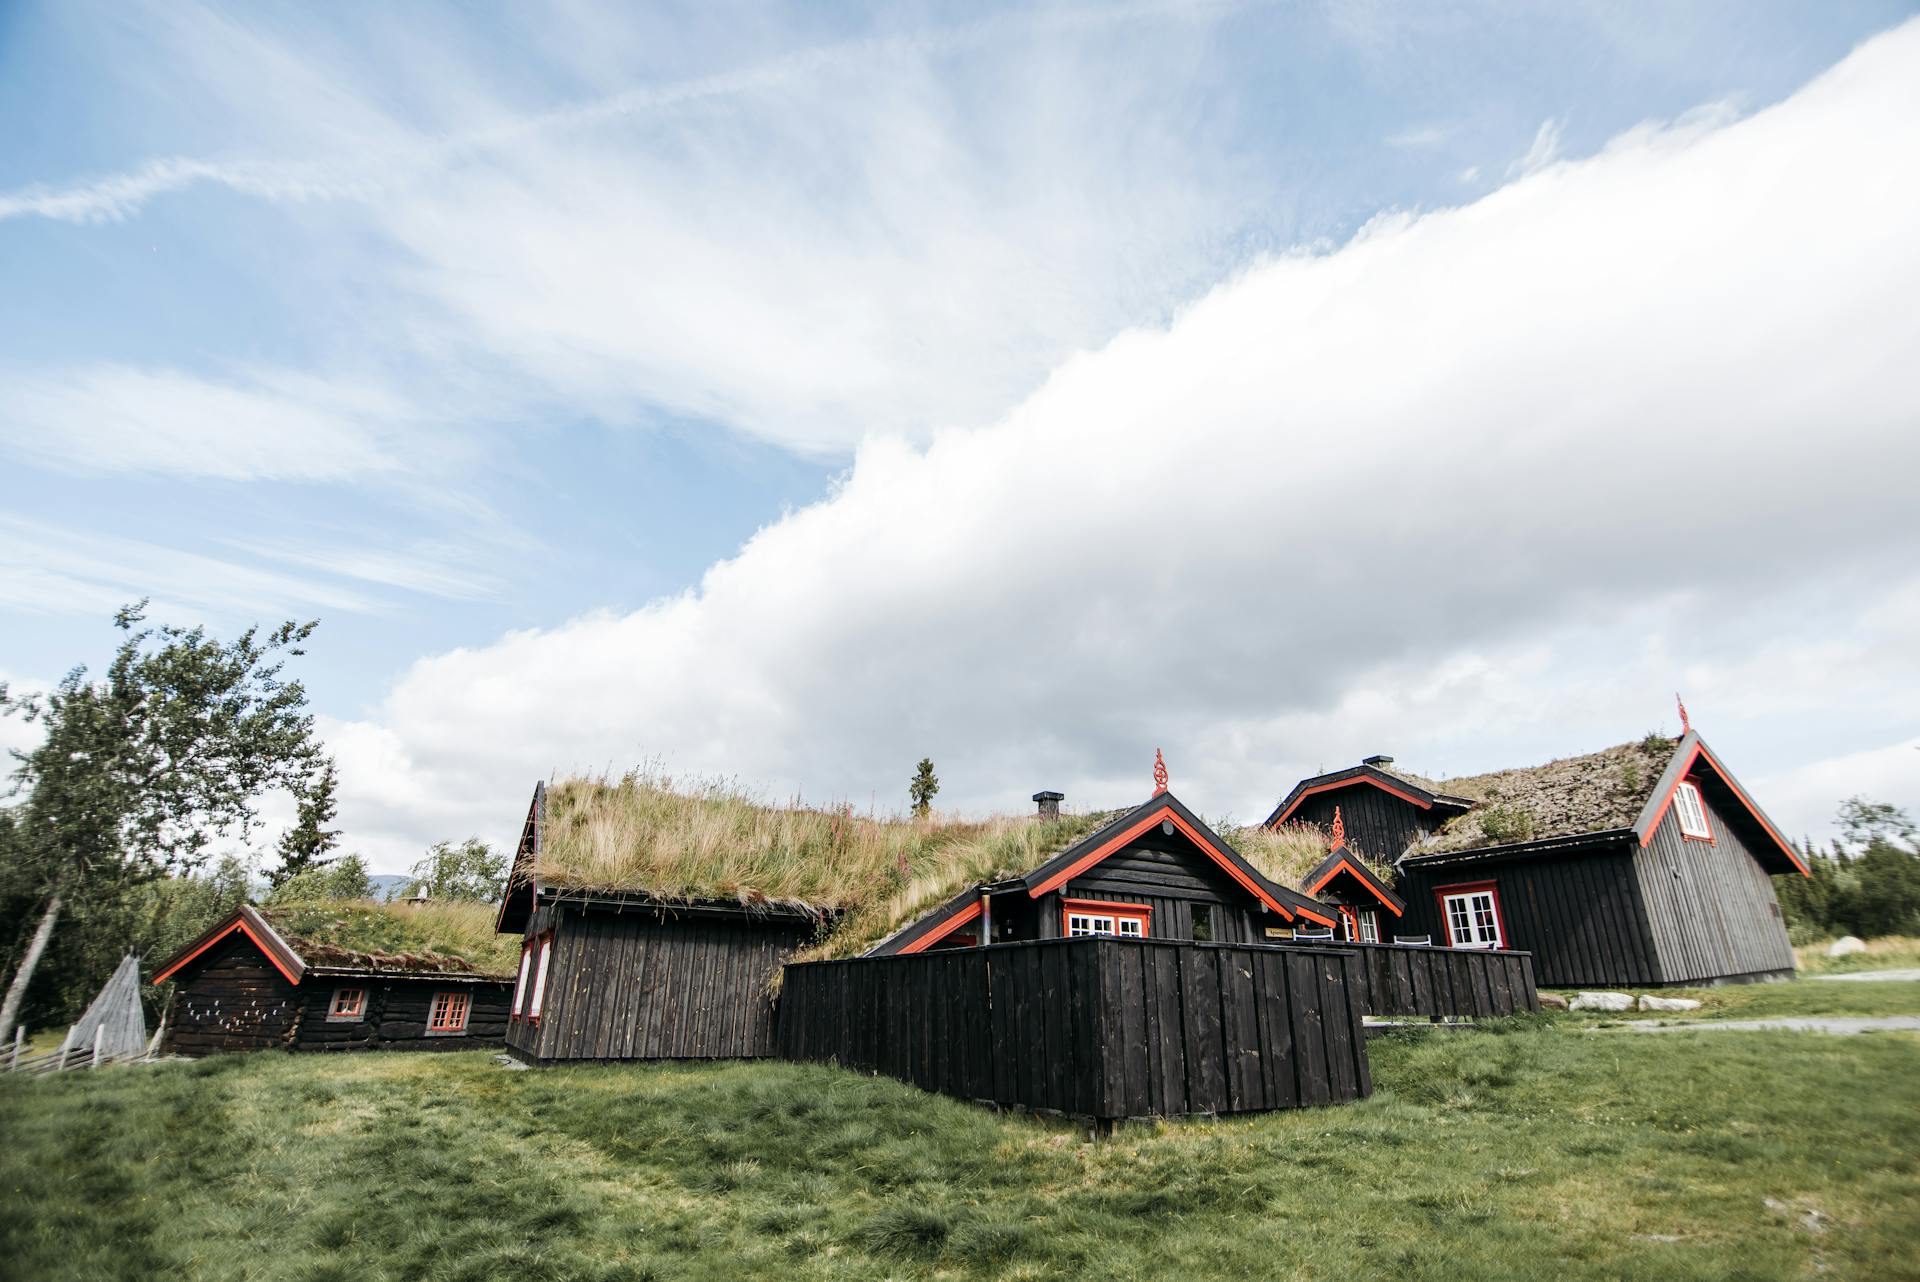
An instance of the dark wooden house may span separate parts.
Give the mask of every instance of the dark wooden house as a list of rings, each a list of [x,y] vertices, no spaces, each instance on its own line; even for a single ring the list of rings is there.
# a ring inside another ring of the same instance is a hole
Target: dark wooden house
[[[1299,782],[1268,818],[1268,824],[1330,821],[1336,805],[1344,817],[1348,842],[1396,865],[1396,893],[1406,908],[1394,932],[1460,948],[1526,949],[1534,953],[1537,979],[1543,985],[1700,985],[1790,976],[1794,960],[1770,879],[1775,874],[1806,871],[1797,852],[1700,736],[1689,728],[1678,742],[1657,737],[1536,767],[1437,782],[1395,770],[1387,757]]]
[[[879,943],[868,955],[910,954],[936,949],[1091,935],[1255,945],[1291,938],[1296,927],[1334,928],[1339,920],[1329,907],[1266,878],[1173,794],[1164,789],[1018,877],[968,887]]]
[[[187,1056],[278,1048],[299,1050],[450,1049],[499,1044],[505,1034],[511,977],[474,970],[462,959],[431,954],[390,954],[349,949],[327,939],[291,935],[275,925],[272,912],[244,906],[163,966],[152,981],[177,985],[162,1051]]]
[[[542,882],[540,862],[545,834],[547,789],[537,785],[524,823],[497,922],[499,931],[522,936],[521,958],[506,1037],[509,1052],[537,1065],[574,1060],[725,1059],[766,1057],[774,1054],[773,989],[783,961],[816,938],[828,914],[799,905],[717,899],[674,899],[658,896],[645,887],[585,890]]]
[[[1406,905],[1387,880],[1370,868],[1366,860],[1347,844],[1342,812],[1336,804],[1331,827],[1331,847],[1328,856],[1302,879],[1299,889],[1334,910],[1339,920],[1337,937],[1346,943],[1389,943],[1398,923],[1406,917]]]

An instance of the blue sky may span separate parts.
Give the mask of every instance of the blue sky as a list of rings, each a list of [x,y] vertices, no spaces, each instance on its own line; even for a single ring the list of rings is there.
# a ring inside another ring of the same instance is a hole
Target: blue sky
[[[146,594],[162,616],[231,628],[290,615],[324,620],[305,675],[343,765],[348,838],[390,871],[435,836],[507,834],[533,777],[659,759],[675,770],[738,774],[775,792],[897,802],[913,759],[932,751],[960,808],[1009,808],[1045,785],[1092,805],[1127,800],[1160,745],[1204,810],[1249,815],[1304,771],[1378,749],[1438,775],[1566,756],[1669,722],[1676,685],[1734,766],[1771,783],[1783,823],[1816,830],[1847,790],[1920,804],[1911,754],[1920,708],[1910,518],[1866,500],[1910,462],[1912,378],[1869,358],[1911,322],[1881,309],[1912,263],[1848,259],[1809,228],[1875,245],[1846,219],[1912,194],[1873,166],[1913,130],[1896,81],[1904,30],[1824,91],[1809,86],[1913,5],[1219,4],[985,10],[978,6],[605,7],[557,6],[0,6],[0,366],[0,677],[29,685],[104,656],[113,605]],[[1659,493],[1595,494],[1615,435],[1656,457],[1667,440],[1743,461],[1680,516]],[[1846,493],[1805,468],[1838,415],[1870,477]],[[1791,316],[1837,345],[1748,375]],[[1381,557],[1424,566],[1418,591],[1366,579]],[[1793,190],[1826,179],[1807,199],[1738,204],[1733,190]],[[1823,533],[1788,542],[1770,511],[1798,513]]]

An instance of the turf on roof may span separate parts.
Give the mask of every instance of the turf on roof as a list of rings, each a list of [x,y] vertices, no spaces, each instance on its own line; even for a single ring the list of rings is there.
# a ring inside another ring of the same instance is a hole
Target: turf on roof
[[[495,905],[470,903],[384,904],[371,901],[321,901],[262,908],[261,913],[308,965],[438,973],[513,974],[518,962],[519,940],[494,932]]]
[[[1541,765],[1446,780],[1443,790],[1476,802],[1472,810],[1453,819],[1409,852],[1413,857],[1631,827],[1672,758],[1674,741],[1651,735],[1645,739]]]

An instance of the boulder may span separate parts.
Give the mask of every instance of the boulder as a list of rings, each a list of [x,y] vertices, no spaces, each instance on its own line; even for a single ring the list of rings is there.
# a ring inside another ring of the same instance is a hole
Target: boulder
[[[1865,952],[1868,948],[1862,939],[1849,935],[1835,940],[1829,947],[1826,955],[1832,959]]]
[[[1639,997],[1639,1009],[1646,1011],[1688,1011],[1700,1008],[1702,1004],[1699,1000],[1679,998],[1665,998],[1645,995]]]
[[[1558,994],[1543,992],[1538,994],[1539,1003],[1544,1008],[1564,1010],[1569,1008],[1568,1000]]]
[[[1569,1004],[1571,1010],[1591,1010],[1615,1012],[1631,1011],[1634,1007],[1635,1000],[1632,994],[1615,992],[1601,992],[1580,991]]]

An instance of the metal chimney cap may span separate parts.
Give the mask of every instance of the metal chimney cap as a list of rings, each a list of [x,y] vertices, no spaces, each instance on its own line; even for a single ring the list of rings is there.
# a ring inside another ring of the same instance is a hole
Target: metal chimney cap
[[[1383,767],[1393,764],[1395,758],[1389,755],[1381,754],[1376,754],[1363,759],[1363,765],[1378,767]]]
[[[1064,799],[1064,794],[1058,791],[1047,790],[1034,793],[1031,800],[1037,803],[1045,801],[1059,801]]]

